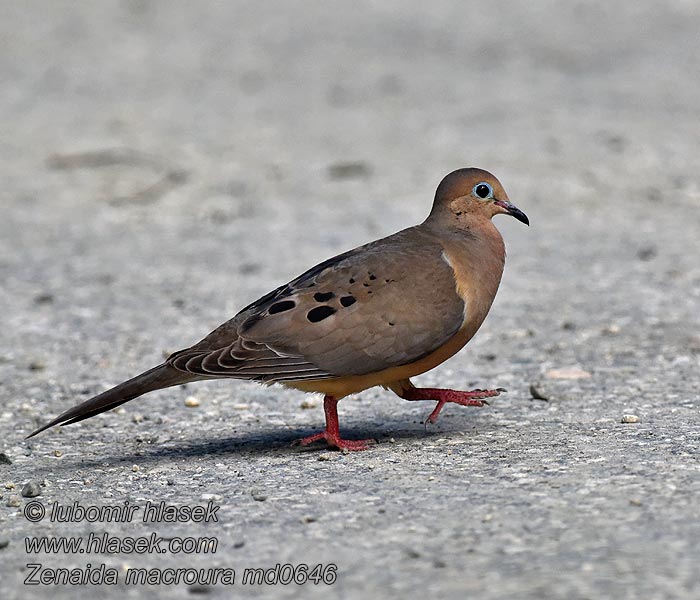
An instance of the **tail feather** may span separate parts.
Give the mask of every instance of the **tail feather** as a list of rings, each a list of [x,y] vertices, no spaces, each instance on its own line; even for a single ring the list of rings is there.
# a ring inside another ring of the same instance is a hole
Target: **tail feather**
[[[72,424],[109,410],[149,392],[160,389],[182,384],[199,379],[200,378],[191,374],[182,372],[166,364],[161,364],[94,397],[64,412],[50,422],[32,432],[27,438],[28,439],[49,428],[59,424],[64,425]]]

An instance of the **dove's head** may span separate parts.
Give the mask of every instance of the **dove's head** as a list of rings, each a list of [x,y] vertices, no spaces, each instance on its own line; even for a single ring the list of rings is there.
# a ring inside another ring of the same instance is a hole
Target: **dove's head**
[[[437,189],[431,217],[445,217],[467,227],[482,220],[489,219],[497,214],[508,214],[529,226],[529,219],[524,213],[510,202],[506,193],[497,178],[487,171],[476,168],[464,168],[452,172],[443,178]]]

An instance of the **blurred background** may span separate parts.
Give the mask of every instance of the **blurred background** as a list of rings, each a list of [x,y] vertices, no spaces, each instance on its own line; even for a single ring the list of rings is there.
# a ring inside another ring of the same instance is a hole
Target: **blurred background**
[[[123,291],[172,268],[166,277],[174,287],[197,291],[197,305],[231,298],[227,311],[322,257],[417,222],[427,214],[434,189],[444,174],[460,166],[479,166],[494,172],[534,223],[532,232],[501,219],[516,265],[532,274],[544,257],[555,253],[567,259],[552,277],[529,277],[535,290],[567,289],[576,294],[582,280],[613,289],[622,282],[610,275],[619,260],[657,252],[656,236],[689,220],[681,215],[698,204],[700,73],[699,7],[689,1],[481,3],[331,2],[211,2],[199,3],[126,0],[94,3],[50,2],[3,3],[0,25],[0,155],[3,167],[2,203],[7,209],[0,249],[6,281],[29,293],[87,275],[92,261],[119,265],[109,272]],[[229,269],[255,275],[252,282],[226,278],[207,291],[212,273]],[[685,237],[673,234],[668,241],[685,261]],[[574,263],[580,278],[561,277]],[[602,232],[613,218],[616,228],[610,235]]]
[[[202,2],[133,0],[84,2],[0,1],[0,273],[2,438],[14,464],[6,479],[45,478],[62,499],[83,498],[86,491],[60,482],[74,471],[92,476],[91,496],[100,503],[119,486],[161,499],[151,479],[123,473],[116,455],[162,473],[201,468],[226,489],[229,470],[218,463],[246,457],[238,480],[284,497],[285,503],[232,502],[226,519],[245,524],[246,556],[261,563],[279,561],[279,536],[288,540],[283,552],[304,557],[311,541],[340,563],[344,597],[429,588],[436,598],[472,592],[482,598],[691,597],[698,589],[697,452],[700,337],[698,235],[700,224],[700,4],[694,1],[532,2]],[[181,402],[193,389],[168,391],[122,413],[24,443],[21,438],[45,418],[161,360],[162,355],[193,343],[255,298],[329,256],[419,222],[428,214],[435,188],[445,173],[467,165],[493,171],[533,226],[498,217],[509,255],[501,291],[483,329],[465,351],[423,379],[425,384],[460,387],[504,386],[513,392],[486,412],[449,411],[435,435],[455,437],[469,428],[468,446],[454,446],[446,468],[445,450],[419,423],[427,408],[400,403],[377,389],[340,408],[351,434],[399,440],[378,449],[394,466],[365,453],[346,472],[313,470],[315,457],[286,451],[287,443],[321,422],[321,410],[303,411],[296,392],[223,382],[196,388],[207,410],[185,412]],[[308,505],[299,503],[307,488],[319,489],[315,530],[296,531]],[[144,434],[171,442],[173,454],[143,455]],[[3,527],[20,536],[23,524],[5,507]],[[619,429],[624,411],[641,416],[638,429]],[[7,567],[18,571],[25,558],[9,545]],[[181,503],[200,494],[186,485],[174,488]],[[85,459],[113,465],[96,478]],[[567,468],[553,473],[535,451]],[[474,506],[488,507],[489,521],[474,517]],[[280,480],[269,480],[270,465],[280,465]],[[550,402],[532,402],[532,386]],[[339,476],[347,487],[333,497]],[[367,477],[363,460],[379,470]],[[219,558],[241,562],[233,550]]]

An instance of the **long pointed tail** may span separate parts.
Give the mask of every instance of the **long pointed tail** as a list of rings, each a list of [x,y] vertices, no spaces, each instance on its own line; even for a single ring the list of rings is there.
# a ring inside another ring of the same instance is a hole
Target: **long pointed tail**
[[[72,424],[91,417],[111,409],[151,391],[178,385],[199,379],[191,374],[182,372],[166,364],[161,364],[94,397],[64,412],[50,422],[31,433],[27,438],[28,439],[49,428],[59,424],[64,425]]]

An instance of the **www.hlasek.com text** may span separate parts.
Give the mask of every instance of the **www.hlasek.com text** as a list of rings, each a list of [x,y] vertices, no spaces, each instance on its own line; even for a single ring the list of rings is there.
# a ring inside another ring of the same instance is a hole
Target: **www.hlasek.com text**
[[[106,532],[100,533],[90,532],[87,538],[80,536],[31,536],[25,537],[25,551],[29,554],[37,554],[41,553],[56,554],[62,553],[69,554],[163,554],[167,553],[180,554],[211,554],[216,553],[218,546],[218,537],[184,537],[176,536],[164,538],[153,532],[148,535],[138,536],[115,536]]]

